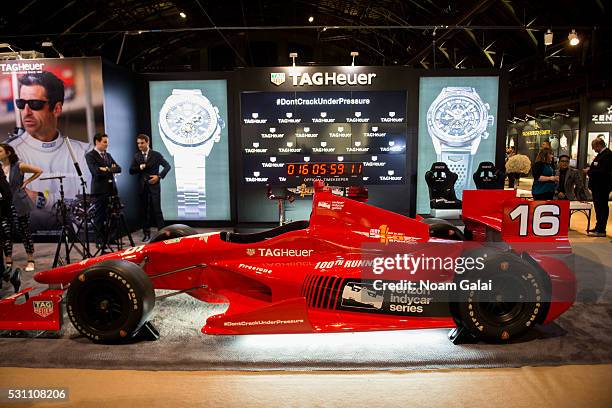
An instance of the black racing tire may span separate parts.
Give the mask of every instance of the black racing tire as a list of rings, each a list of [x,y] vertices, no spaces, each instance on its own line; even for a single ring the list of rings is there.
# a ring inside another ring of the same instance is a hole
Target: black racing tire
[[[465,237],[462,231],[448,221],[443,219],[435,218],[426,218],[420,221],[429,225],[429,233],[430,237],[450,240],[465,241]]]
[[[451,303],[451,311],[456,324],[463,327],[478,340],[494,343],[502,343],[510,341],[526,333],[536,324],[543,321],[549,308],[550,296],[550,282],[546,275],[539,267],[511,252],[502,252],[483,250],[487,254],[483,270],[474,270],[456,276],[455,281],[458,285],[455,302]],[[492,290],[461,290],[459,284],[461,280],[472,282],[492,282]],[[477,254],[472,251],[472,256]]]
[[[73,279],[67,291],[66,307],[69,318],[76,329],[85,336],[95,342],[106,343],[118,343],[132,338],[147,321],[155,305],[155,294],[153,286],[149,278],[139,266],[128,261],[118,260],[107,260],[87,268]]]
[[[148,242],[151,243],[158,242],[170,239],[184,237],[197,234],[197,231],[191,227],[187,225],[181,224],[174,224],[165,227],[158,231],[156,235],[152,237],[152,239]]]

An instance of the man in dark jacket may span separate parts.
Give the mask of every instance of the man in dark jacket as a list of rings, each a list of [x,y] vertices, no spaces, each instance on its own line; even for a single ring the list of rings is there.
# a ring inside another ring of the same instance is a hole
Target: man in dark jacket
[[[575,200],[587,200],[587,196],[582,178],[579,171],[569,166],[570,160],[569,155],[561,155],[559,158],[559,168],[555,174],[560,178],[557,187],[556,196],[558,199]]]
[[[137,135],[137,144],[139,152],[135,154],[130,169],[130,174],[138,174],[139,194],[144,215],[143,226],[143,242],[150,241],[150,233],[151,219],[153,218],[158,230],[164,227],[164,221],[160,199],[160,179],[163,179],[170,170],[171,166],[159,152],[150,149],[149,144],[149,136],[144,134]],[[162,171],[158,171],[161,165]]]
[[[609,212],[608,204],[610,191],[612,190],[612,152],[606,146],[605,141],[601,138],[596,138],[592,143],[592,148],[597,154],[591,165],[584,170],[589,177],[589,181],[588,186],[592,192],[594,208],[596,213],[596,225],[594,229],[589,231],[591,236],[606,237],[606,229]]]
[[[97,228],[97,243],[102,244],[104,239],[107,235],[105,228],[107,220],[109,205],[112,205],[111,198],[117,195],[117,191],[114,179],[115,174],[121,173],[121,168],[107,151],[108,145],[108,135],[97,133],[94,137],[95,148],[87,153],[85,156],[88,167],[92,175],[91,194],[95,206],[94,213],[94,222]]]

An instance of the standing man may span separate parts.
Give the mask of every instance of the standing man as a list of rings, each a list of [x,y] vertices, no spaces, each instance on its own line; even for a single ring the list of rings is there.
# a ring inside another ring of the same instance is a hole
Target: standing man
[[[66,138],[57,128],[59,118],[62,112],[64,100],[64,83],[51,72],[44,71],[39,73],[29,73],[19,78],[19,96],[15,101],[16,106],[20,111],[21,118],[25,132],[9,142],[22,161],[39,166],[47,176],[66,176],[63,182],[66,199],[74,199],[81,191],[81,184],[68,149]],[[31,230],[55,228],[57,223],[53,207],[59,198],[59,180],[36,180],[27,187],[26,191],[37,207],[31,214]],[[85,153],[92,148],[90,144],[74,140],[70,142],[86,182],[90,181],[90,175],[85,166]]]
[[[142,241],[146,242],[150,240],[150,234],[151,218],[159,230],[164,227],[164,221],[160,199],[160,179],[163,179],[170,170],[171,166],[159,152],[152,150],[149,146],[150,140],[148,135],[140,133],[137,137],[137,144],[139,152],[135,154],[129,170],[130,174],[138,174],[139,194],[144,211],[143,232],[143,237]],[[163,168],[160,174],[159,170],[160,166]]]
[[[612,152],[606,146],[605,141],[601,138],[596,138],[591,144],[593,149],[597,154],[590,166],[584,169],[589,177],[588,186],[592,192],[594,208],[596,213],[596,225],[594,229],[588,231],[591,236],[602,237],[606,237],[606,229],[609,212],[608,204],[610,191],[612,190]]]
[[[97,243],[102,244],[110,231],[106,231],[106,225],[111,197],[117,195],[117,191],[114,179],[115,174],[121,173],[121,168],[107,151],[108,145],[108,134],[97,133],[94,137],[95,148],[85,155],[88,167],[92,175],[91,194],[95,205],[94,214],[94,222],[97,229]]]

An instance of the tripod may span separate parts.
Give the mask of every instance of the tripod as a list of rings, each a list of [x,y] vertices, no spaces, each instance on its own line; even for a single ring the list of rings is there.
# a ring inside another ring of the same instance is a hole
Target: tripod
[[[111,252],[122,250],[124,245],[123,240],[123,234],[127,235],[131,247],[135,245],[129,230],[122,210],[123,206],[119,197],[116,192],[109,197],[104,205],[106,205],[106,219],[102,227],[102,231],[99,230],[97,225],[93,226],[97,229],[97,233],[98,237],[102,232],[103,240],[94,256],[100,255],[106,253],[106,248]]]
[[[62,223],[62,227],[59,240],[56,249],[53,264],[54,268],[59,265],[65,265],[70,264],[70,252],[75,247],[84,260],[89,255],[87,246],[78,236],[68,215],[68,210],[65,201],[63,182],[64,176],[56,176],[54,177],[50,177],[40,178],[43,180],[58,179],[60,184],[60,199],[57,203]],[[74,245],[78,242],[82,245],[83,250],[79,250],[79,248]],[[64,248],[64,256],[63,259],[60,255],[62,249],[62,245]]]

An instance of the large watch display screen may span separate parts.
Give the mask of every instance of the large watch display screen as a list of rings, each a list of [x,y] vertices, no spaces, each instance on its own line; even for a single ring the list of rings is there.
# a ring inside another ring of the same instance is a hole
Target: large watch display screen
[[[475,189],[473,175],[480,163],[486,161],[495,162],[497,117],[498,113],[499,76],[456,76],[452,77],[421,77],[419,85],[418,163],[417,202],[417,214],[427,214],[431,212],[430,199],[429,189],[424,176],[435,161],[445,162],[451,172],[457,174],[457,180],[453,186],[458,200],[461,200],[464,189]],[[461,208],[460,202],[456,202],[456,208]]]
[[[161,182],[161,204],[163,214],[166,220],[230,220],[230,202],[228,132],[227,125],[228,119],[227,80],[192,80],[188,81],[149,81],[151,115],[152,149],[160,153],[173,168]]]
[[[406,183],[407,95],[405,91],[323,91],[301,92],[241,92],[241,142],[243,178],[243,184],[267,184],[292,186],[311,183],[316,177],[337,185],[390,185]]]

